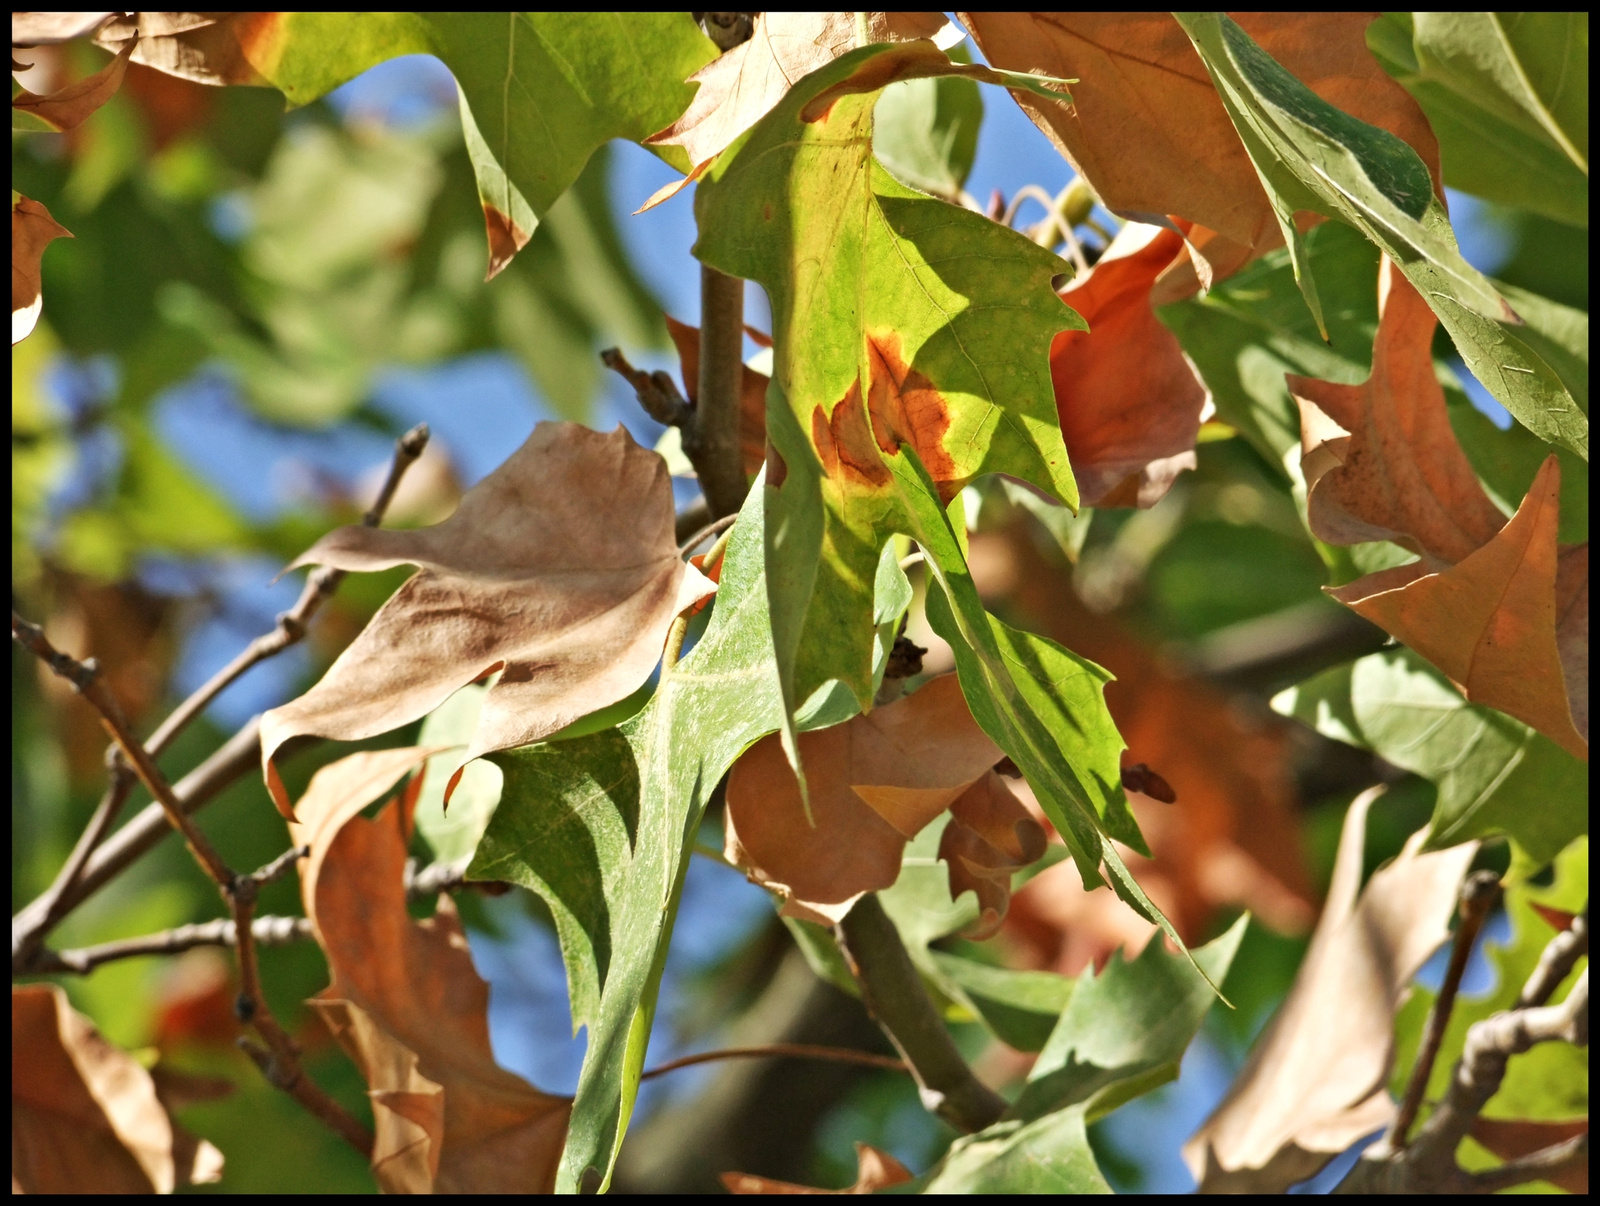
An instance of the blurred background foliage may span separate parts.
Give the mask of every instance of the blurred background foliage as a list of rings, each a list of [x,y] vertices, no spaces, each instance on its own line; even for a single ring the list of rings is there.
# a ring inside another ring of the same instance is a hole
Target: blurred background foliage
[[[432,59],[390,62],[323,101],[289,113],[271,89],[202,87],[132,65],[120,94],[73,134],[14,137],[13,188],[43,199],[72,234],[44,255],[44,320],[13,352],[13,600],[64,648],[100,658],[134,724],[144,730],[286,607],[297,587],[266,579],[329,527],[354,519],[368,502],[392,437],[420,418],[434,424],[435,443],[390,514],[394,523],[434,523],[543,416],[626,425],[648,443],[661,432],[601,375],[596,349],[617,343],[647,367],[672,367],[662,312],[697,319],[688,201],[629,222],[628,212],[670,174],[634,146],[600,153],[505,273],[486,285],[483,223],[447,73]],[[1366,648],[1349,647],[1318,663],[1239,670],[1238,654],[1276,631],[1335,624],[1343,614],[1319,589],[1395,561],[1393,545],[1331,550],[1308,537],[1282,458],[1299,436],[1285,421],[1284,371],[1358,382],[1370,368],[1377,259],[1354,232],[1328,223],[1311,239],[1332,342],[1318,338],[1282,251],[1161,315],[1195,357],[1229,422],[1203,432],[1197,467],[1153,510],[1047,515],[997,481],[973,490],[974,563],[990,606],[1010,623],[1043,632],[1059,621],[1024,584],[1043,582],[1121,631],[1143,657],[1194,676],[1252,725],[1274,725],[1266,700],[1278,689]],[[174,960],[130,959],[60,982],[112,1040],[153,1061],[232,1080],[233,1095],[188,1106],[182,1120],[227,1154],[223,1192],[371,1191],[364,1164],[258,1076],[233,1047],[228,960],[202,950]],[[836,1186],[854,1179],[853,1141],[871,1142],[924,1169],[952,1138],[900,1076],[791,1061],[766,1072],[700,1069],[648,1084],[623,1181],[688,1186],[695,1120],[712,1100],[744,1129],[776,1136],[763,1173]],[[811,976],[761,892],[721,865],[695,861],[675,938],[651,1060],[730,1041],[790,1009],[809,1040],[871,1047],[883,1041],[852,1000]],[[1253,920],[1225,988],[1238,1010],[1214,1010],[1177,1083],[1097,1124],[1090,1138],[1119,1189],[1170,1190],[1192,1186],[1175,1149],[1220,1095],[1296,971],[1305,936]],[[36,897],[58,869],[102,790],[104,737],[82,701],[13,653],[13,909]],[[1071,170],[1008,101],[985,107],[974,84],[920,82],[884,95],[879,153],[906,180],[944,195],[1064,188]],[[476,961],[493,988],[490,1025],[500,1060],[552,1091],[570,1091],[583,1045],[571,1037],[559,957],[538,903],[521,891],[494,900],[462,895]],[[1347,802],[1375,778],[1395,784],[1368,829],[1370,872],[1432,813],[1435,785],[1348,745],[1284,727],[1307,892],[1321,893]],[[1452,193],[1452,211],[1468,258],[1504,282],[1586,311],[1588,231],[1569,214],[1498,207]],[[405,574],[349,578],[307,644],[233,688],[161,760],[173,776],[194,767],[248,717],[311,683]],[[215,892],[171,839],[63,924],[54,943],[77,947],[222,915]],[[1492,495],[1512,510],[1547,450],[1492,403],[1443,341],[1437,348],[1457,435]],[[310,943],[262,951],[271,1004],[306,1043],[309,1071],[353,1110],[367,1110],[360,1077],[298,1004],[326,983],[321,953]],[[234,865],[259,866],[284,848],[282,824],[251,777],[209,806],[204,824]],[[1587,539],[1587,464],[1563,453],[1562,540]],[[106,55],[77,43],[40,54],[32,89],[95,71]],[[971,1021],[959,1039],[993,1080],[1026,1067]],[[1004,935],[975,958],[1048,964],[1016,934]],[[1196,942],[1221,934],[1240,909],[1212,903],[1191,918]],[[292,795],[335,750],[325,747],[288,764]],[[293,878],[263,893],[263,912],[299,912]],[[1499,921],[1490,932],[1519,951],[1527,926]],[[1468,992],[1490,992],[1495,975],[1481,958]]]

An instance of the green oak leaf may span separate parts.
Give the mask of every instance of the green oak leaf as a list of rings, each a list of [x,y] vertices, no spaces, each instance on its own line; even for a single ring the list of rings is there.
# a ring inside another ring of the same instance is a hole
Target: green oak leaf
[[[1517,419],[1542,438],[1587,457],[1587,416],[1559,375],[1518,333],[1520,320],[1489,280],[1462,259],[1448,220],[1421,159],[1405,142],[1328,104],[1299,82],[1224,14],[1175,14],[1194,43],[1252,160],[1283,231],[1300,286],[1321,332],[1326,330],[1323,311],[1295,214],[1304,209],[1354,225],[1397,263],[1438,315],[1472,372]]]
[[[873,152],[878,159],[900,182],[946,200],[958,201],[975,159],[979,131],[983,118],[983,104],[977,84],[970,79],[950,76],[902,81],[885,89],[874,113]]]
[[[1587,765],[1530,728],[1496,710],[1472,705],[1434,668],[1411,650],[1399,648],[1371,655],[1323,673],[1278,695],[1272,702],[1278,712],[1301,720],[1326,736],[1373,751],[1391,763],[1434,782],[1437,796],[1428,848],[1439,849],[1477,837],[1506,833],[1542,865],[1588,827]]]
[[[905,529],[907,480],[889,471],[902,446],[914,447],[946,499],[979,473],[1002,472],[1032,482],[1073,507],[1078,499],[1056,417],[1047,353],[1055,332],[1084,325],[1055,295],[1050,281],[1068,269],[1064,262],[1017,234],[964,209],[934,200],[899,183],[872,158],[873,107],[884,85],[912,78],[953,75],[1017,85],[1017,77],[953,63],[927,41],[857,49],[801,80],[767,116],[717,160],[697,189],[698,257],[712,266],[763,285],[773,310],[774,372],[767,400],[768,434],[783,466],[772,474],[767,514],[768,566],[774,637],[790,713],[823,681],[839,678],[870,708],[873,586],[876,562],[888,536]]]
[[[640,712],[614,729],[497,754],[493,759],[506,775],[502,796],[469,871],[470,877],[511,881],[537,892],[551,908],[566,965],[575,1026],[588,1026],[588,1042],[557,1187],[595,1189],[608,1182],[634,1102],[684,874],[707,800],[729,766],[747,746],[779,726],[781,705],[763,584],[763,489],[751,492],[730,540],[716,602],[707,630],[690,654],[663,675],[654,695]]]
[[[491,276],[511,260],[558,197],[574,182],[594,151],[613,137],[640,142],[678,117],[694,94],[687,77],[715,57],[715,49],[686,13],[491,13],[487,12],[373,13],[296,12],[279,14],[259,31],[251,48],[251,62],[295,104],[306,104],[384,60],[406,54],[434,54],[449,67],[459,84],[462,122],[490,232]],[[690,167],[680,148],[673,148],[681,171]]]
[[[1419,103],[1437,137],[1445,184],[1498,203],[1526,208],[1570,225],[1588,227],[1587,127],[1588,13],[1390,12],[1378,18],[1367,30],[1367,43],[1385,70],[1402,84]],[[1581,161],[1567,152],[1581,147]]]
[[[1223,981],[1249,922],[1242,916],[1225,934],[1194,953],[1193,962],[1167,952],[1161,940],[1153,936],[1138,959],[1127,961],[1115,954],[1098,976],[1089,971],[1077,980],[1020,1096],[1001,1122],[956,1142],[923,1189],[928,1193],[1111,1192],[1087,1143],[1086,1126],[1129,1100],[1176,1078],[1179,1062],[1214,1000],[1211,982]]]
[[[1460,996],[1451,1012],[1431,1074],[1419,1123],[1425,1120],[1433,1102],[1443,1099],[1470,1025],[1515,1006],[1520,991],[1556,930],[1531,906],[1550,903],[1567,911],[1580,911],[1588,901],[1588,840],[1581,837],[1566,847],[1555,860],[1553,883],[1542,889],[1525,882],[1507,888],[1504,905],[1512,932],[1503,943],[1486,942],[1487,958],[1499,981],[1493,992],[1485,996]],[[1484,1117],[1557,1121],[1588,1115],[1588,1057],[1586,1049],[1549,1041],[1511,1059],[1500,1088],[1484,1107]],[[1418,986],[1396,1017],[1396,1056],[1391,1086],[1398,1097],[1414,1063],[1428,1014],[1437,994]],[[1499,1163],[1469,1141],[1460,1154],[1465,1167],[1477,1168]],[[1580,959],[1555,993],[1551,1003],[1564,1000],[1574,981],[1588,967],[1586,957]]]

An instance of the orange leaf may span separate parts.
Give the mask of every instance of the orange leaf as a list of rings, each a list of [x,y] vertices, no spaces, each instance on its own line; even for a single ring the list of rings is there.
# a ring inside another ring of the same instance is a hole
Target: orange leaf
[[[831,925],[842,918],[862,894],[894,884],[906,842],[988,776],[1002,754],[972,718],[954,674],[932,680],[915,693],[837,726],[799,735],[800,753],[807,771],[811,821],[807,820],[797,781],[775,734],[755,744],[734,766],[727,791],[726,856],[755,881],[784,897],[783,914]],[[974,834],[1000,843],[979,852],[976,842],[962,848],[983,859],[1007,845],[1033,846],[1031,839],[999,837],[985,811],[1002,813],[1010,792],[997,781],[969,804]],[[972,871],[952,863],[952,891],[975,886]],[[979,899],[1003,915],[1005,903],[984,890]],[[1011,817],[1018,824],[1034,825],[1018,805]]]
[[[770,377],[743,365],[740,398],[740,447],[743,466],[747,475],[753,475],[760,470],[766,456],[765,415],[765,399]],[[685,397],[692,403],[697,401],[698,380],[699,330],[665,315],[668,330],[679,354]],[[754,339],[759,334],[747,329]],[[762,336],[756,339],[759,344],[766,337]]]
[[[1411,284],[1386,257],[1379,278],[1380,323],[1374,345],[1372,374],[1364,384],[1352,386],[1288,375],[1287,382],[1300,408],[1304,450],[1301,468],[1307,484],[1309,524],[1317,537],[1336,545],[1391,539],[1422,555],[1429,568],[1457,563],[1490,540],[1506,521],[1486,494],[1450,428],[1443,391],[1435,374],[1431,349],[1437,318]]]
[[[552,1190],[570,1112],[570,1099],[544,1094],[493,1061],[487,1022],[488,987],[475,973],[464,934],[449,898],[441,898],[436,916],[419,924],[408,915],[404,887],[409,801],[389,805],[371,822],[357,814],[432,750],[406,749],[354,755],[321,771],[299,803],[300,822],[291,826],[294,841],[312,846],[301,880],[304,903],[328,959],[333,983],[311,1004],[361,1070],[370,1088],[376,1126],[373,1171],[387,1192],[548,1192]]]
[[[42,310],[41,281],[41,260],[45,249],[53,239],[75,236],[54,221],[46,207],[38,202],[16,193],[12,212],[13,346],[32,333]]]
[[[1455,566],[1430,574],[1422,561],[1374,573],[1328,593],[1388,631],[1439,667],[1471,701],[1494,707],[1539,730],[1578,757],[1587,760],[1588,738],[1575,727],[1556,631],[1557,534],[1560,474],[1559,462],[1553,454],[1544,462],[1516,515],[1493,539]]]
[[[1015,90],[1015,98],[1112,211],[1146,223],[1173,214],[1207,229],[1190,244],[1207,262],[1197,265],[1198,279],[1208,284],[1282,242],[1282,235],[1250,159],[1200,59],[1185,33],[1167,13],[1070,11],[1043,13],[957,13],[993,67],[1075,79],[1070,106]],[[1346,12],[1232,13],[1248,35],[1318,96],[1362,120],[1390,131],[1411,145],[1427,163],[1439,191],[1438,146],[1418,104],[1379,65],[1364,41],[1373,14]]]
[[[731,1194],[871,1194],[881,1189],[913,1180],[913,1174],[889,1153],[857,1141],[858,1175],[855,1183],[846,1189],[825,1190],[737,1172],[721,1173],[722,1182]]]
[[[1293,987],[1221,1105],[1183,1147],[1184,1158],[1204,1192],[1280,1192],[1311,1175],[1357,1139],[1387,1124],[1396,1110],[1386,1088],[1393,1057],[1393,1021],[1412,976],[1447,937],[1459,885],[1478,848],[1475,841],[1432,854],[1418,854],[1426,831],[1414,835],[1394,861],[1375,873],[1360,891],[1366,815],[1382,787],[1360,795],[1346,815],[1326,905]]]
[[[63,991],[52,984],[13,987],[13,1191],[30,1193],[171,1193],[176,1185],[216,1182],[221,1177],[223,1159],[215,1147],[178,1129],[160,1100],[151,1074],[129,1055],[107,1042],[85,1016],[72,1009]]]
[[[856,14],[849,12],[823,13],[757,13],[751,38],[720,56],[688,79],[700,85],[695,97],[678,120],[645,141],[653,145],[682,145],[695,169],[690,176],[657,192],[643,208],[662,203],[697,178],[717,155],[774,108],[796,81],[857,46]],[[942,13],[868,13],[869,30],[872,42],[905,41],[934,36],[947,24]]]
[[[951,899],[970,889],[975,892],[980,908],[980,917],[962,933],[973,939],[986,939],[998,931],[1009,907],[1013,872],[1038,860],[1045,852],[1047,841],[1045,829],[1018,800],[998,774],[991,770],[977,781],[951,805],[951,820],[942,833],[938,857],[948,864]]]
[[[422,568],[395,593],[310,692],[262,717],[262,765],[275,801],[287,817],[288,805],[271,758],[286,739],[306,733],[350,741],[386,732],[429,713],[458,689],[499,668],[505,672],[490,690],[465,761],[496,750],[529,744],[594,710],[624,698],[645,682],[659,660],[671,619],[715,588],[681,560],[675,542],[671,484],[662,458],[636,445],[623,428],[605,436],[573,423],[541,423],[521,449],[465,495],[454,515],[434,527],[405,531],[348,526],[328,534],[292,564],[326,564],[347,570],[377,570],[408,563]]]
[[[1130,223],[1117,236],[1091,271],[1062,290],[1061,297],[1089,323],[1089,331],[1065,330],[1053,336],[1050,367],[1064,437],[1084,505],[1149,507],[1163,497],[1180,471],[1196,466],[1195,440],[1209,395],[1172,333],[1156,319],[1149,300],[1152,283],[1183,246],[1179,234],[1156,227]]]
[[[136,42],[128,40],[105,67],[91,75],[43,96],[22,89],[13,99],[13,108],[32,114],[59,131],[73,130],[112,97],[121,85]]]

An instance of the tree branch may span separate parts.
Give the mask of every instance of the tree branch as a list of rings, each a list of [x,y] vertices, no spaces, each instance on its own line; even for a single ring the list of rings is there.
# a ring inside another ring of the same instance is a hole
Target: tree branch
[[[927,993],[893,923],[873,893],[863,896],[836,929],[836,938],[861,987],[864,1002],[916,1077],[924,1106],[964,1133],[974,1133],[998,1120],[1007,1108],[1005,1100],[977,1079],[961,1055]]]
[[[1390,1148],[1397,1151],[1405,1147],[1432,1072],[1454,1005],[1456,995],[1478,934],[1498,894],[1498,878],[1493,872],[1481,871],[1468,876],[1461,886],[1459,912],[1460,922],[1456,930],[1451,956],[1440,990],[1429,1013],[1419,1051],[1398,1110],[1387,1137]]]
[[[786,1057],[844,1063],[903,1072],[911,1071],[904,1061],[892,1057],[850,1049],[795,1043],[774,1043],[765,1045],[727,1048],[676,1058],[641,1073],[641,1080],[647,1080],[685,1067],[729,1059]]]
[[[1557,934],[1547,945],[1519,995],[1517,1008],[1544,1005],[1577,963],[1589,950],[1586,906],[1582,913],[1575,916],[1569,928]]]
[[[41,974],[58,973],[87,974],[103,964],[128,958],[156,955],[171,955],[199,947],[210,946],[234,947],[237,942],[237,927],[230,916],[202,923],[184,925],[156,933],[83,948],[56,952],[42,951],[28,971]],[[309,918],[265,915],[254,919],[251,926],[253,941],[260,946],[280,946],[311,938],[313,934]]]
[[[1510,1160],[1496,1167],[1464,1175],[1469,1188],[1465,1192],[1488,1194],[1537,1180],[1552,1180],[1572,1170],[1587,1167],[1589,1136],[1587,1132],[1531,1154]]]
[[[744,281],[702,263],[701,268],[702,302],[698,385],[693,422],[684,428],[683,449],[694,464],[713,518],[738,513],[748,488],[740,451],[739,410],[743,373],[743,313]]]

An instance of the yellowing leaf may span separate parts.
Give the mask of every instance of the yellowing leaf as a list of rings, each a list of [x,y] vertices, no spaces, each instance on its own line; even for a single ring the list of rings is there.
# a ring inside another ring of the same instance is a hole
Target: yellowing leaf
[[[1425,832],[1414,835],[1394,862],[1374,873],[1363,891],[1360,883],[1367,812],[1383,789],[1363,793],[1352,805],[1345,820],[1327,901],[1294,986],[1223,1102],[1184,1146],[1184,1157],[1203,1192],[1281,1192],[1314,1173],[1355,1140],[1384,1126],[1395,1112],[1386,1088],[1393,1055],[1393,1021],[1412,976],[1447,937],[1460,882],[1477,850],[1474,842],[1436,853],[1418,854]]]
[[[552,1188],[570,1111],[570,1100],[545,1094],[494,1063],[487,1024],[488,987],[474,971],[464,932],[448,899],[442,897],[435,917],[415,923],[407,912],[404,882],[407,831],[418,780],[404,798],[368,822],[357,814],[433,751],[405,749],[355,755],[320,771],[300,803],[301,822],[291,825],[293,840],[312,847],[302,878],[303,901],[329,962],[332,984],[311,1004],[359,1067],[371,1090],[376,1128],[372,1170],[386,1192],[547,1192]]]
[[[74,236],[54,221],[45,206],[13,191],[12,236],[13,346],[32,333],[42,310],[40,261],[48,244],[56,238]]]
[[[678,557],[669,474],[661,457],[636,445],[622,428],[607,437],[571,423],[541,423],[520,450],[465,495],[452,517],[428,529],[397,531],[352,526],[330,533],[293,564],[327,564],[348,570],[377,570],[408,563],[420,566],[308,693],[262,717],[263,767],[275,800],[286,816],[288,805],[271,758],[284,741],[303,733],[351,741],[385,732],[425,715],[460,688],[495,670],[504,671],[486,698],[475,736],[463,760],[534,742],[594,710],[623,699],[645,682],[657,664],[672,617],[713,591],[712,584]]]
[[[108,1043],[85,1016],[73,1010],[61,988],[46,983],[13,987],[13,1112],[13,1193],[171,1193],[176,1185],[216,1182],[222,1176],[223,1156],[208,1141],[195,1139],[178,1128],[159,1099],[153,1077],[133,1057]]]
[[[858,46],[855,12],[811,13],[756,13],[751,39],[732,48],[689,78],[700,86],[692,102],[676,121],[647,140],[651,145],[682,146],[697,169],[683,180],[674,182],[653,195],[643,208],[662,203],[694,181],[714,157],[771,111],[798,80]],[[867,13],[871,42],[898,42],[932,37],[948,24],[942,13]]]
[[[1152,507],[1163,496],[1181,471],[1196,467],[1195,442],[1208,393],[1173,335],[1155,316],[1150,304],[1151,285],[1182,249],[1182,238],[1171,230],[1131,223],[1120,232],[1088,274],[1070,283],[1060,296],[1088,323],[1088,329],[1058,332],[1051,345],[1051,370],[1061,428],[1084,505]]]
[[[990,769],[1003,755],[973,719],[955,676],[947,674],[909,696],[832,727],[800,734],[799,747],[809,780],[809,817],[794,773],[775,733],[755,744],[733,767],[727,792],[726,839],[728,857],[754,880],[784,897],[783,914],[828,925],[839,921],[864,893],[891,886],[898,877],[906,843],[948,808],[955,814],[940,854],[950,863],[952,896],[973,887],[983,911],[978,928],[993,933],[1008,904],[1010,872],[1043,854],[1043,831]]]

